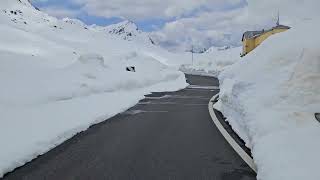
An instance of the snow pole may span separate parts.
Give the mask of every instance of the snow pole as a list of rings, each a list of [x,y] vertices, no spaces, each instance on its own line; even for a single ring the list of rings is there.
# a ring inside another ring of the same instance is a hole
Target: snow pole
[[[192,44],[191,54],[192,52],[192,67],[194,64],[194,53],[193,55],[194,51],[194,46]]]

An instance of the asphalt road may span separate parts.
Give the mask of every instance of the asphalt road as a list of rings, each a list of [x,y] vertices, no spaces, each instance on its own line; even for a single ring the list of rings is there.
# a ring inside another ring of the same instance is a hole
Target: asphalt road
[[[24,166],[5,176],[4,180],[247,180],[256,179],[255,174],[234,151],[217,129],[210,118],[208,110],[208,100],[219,91],[209,87],[205,88],[194,86],[177,92],[165,93],[154,93],[129,110],[93,127],[69,140],[51,151]],[[193,85],[208,86],[218,86],[218,81],[214,78],[195,76],[187,76],[189,83]]]

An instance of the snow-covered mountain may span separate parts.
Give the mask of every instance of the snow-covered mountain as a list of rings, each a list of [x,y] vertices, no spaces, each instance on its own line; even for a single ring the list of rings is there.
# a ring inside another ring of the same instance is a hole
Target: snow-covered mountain
[[[105,30],[109,33],[111,34],[120,36],[122,39],[130,41],[141,41],[147,43],[155,44],[154,42],[148,34],[148,33],[141,31],[134,22],[126,20],[117,24],[115,24],[105,27]]]
[[[151,45],[155,45],[154,41],[151,38],[148,33],[141,31],[135,23],[131,21],[127,20],[124,21],[116,24],[108,25],[110,26],[105,26],[91,25],[89,28],[94,31],[102,31],[115,37],[117,37],[126,41],[132,41],[136,43]]]
[[[4,174],[42,154],[79,132],[85,130],[91,125],[102,121],[133,106],[148,93],[158,91],[171,91],[183,88],[187,85],[183,73],[166,65],[177,56],[151,44],[144,32],[139,31],[132,23],[124,23],[121,27],[117,24],[110,27],[91,27],[78,20],[67,18],[60,20],[34,8],[28,0],[0,0],[0,7],[0,141],[1,146],[0,157],[0,177]],[[136,66],[136,72],[126,72],[126,66]]]

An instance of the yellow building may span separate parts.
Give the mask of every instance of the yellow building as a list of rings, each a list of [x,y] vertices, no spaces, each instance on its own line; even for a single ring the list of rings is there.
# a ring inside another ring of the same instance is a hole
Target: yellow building
[[[279,20],[279,18],[276,26],[268,30],[256,31],[248,31],[244,33],[242,39],[243,47],[243,51],[241,55],[241,57],[245,56],[253,50],[269,37],[275,34],[283,32],[288,30],[290,27],[282,25],[280,25]]]

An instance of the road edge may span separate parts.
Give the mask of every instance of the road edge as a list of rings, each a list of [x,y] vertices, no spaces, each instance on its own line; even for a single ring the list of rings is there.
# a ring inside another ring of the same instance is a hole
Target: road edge
[[[211,118],[218,129],[223,136],[230,145],[236,152],[248,165],[251,169],[257,173],[257,167],[255,163],[254,162],[253,158],[250,157],[238,144],[231,136],[223,126],[217,118],[214,112],[214,107],[213,109],[214,101],[217,97],[220,94],[217,94],[211,98],[208,105],[209,113],[211,117]]]

